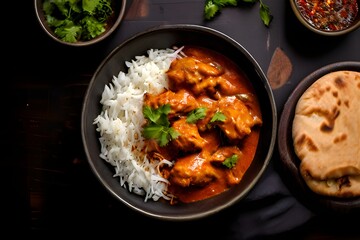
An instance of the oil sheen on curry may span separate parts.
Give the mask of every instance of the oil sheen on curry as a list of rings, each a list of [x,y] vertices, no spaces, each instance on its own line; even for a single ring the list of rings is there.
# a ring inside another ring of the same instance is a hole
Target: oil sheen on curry
[[[145,94],[144,103],[144,112],[158,113],[159,119],[165,123],[163,130],[169,134],[156,135],[161,139],[157,141],[149,137],[154,129],[148,126],[143,132],[149,143],[147,152],[150,159],[161,160],[165,159],[173,162],[173,166],[164,165],[157,170],[170,182],[168,190],[173,199],[170,204],[194,202],[205,199],[221,193],[233,186],[239,184],[252,161],[256,151],[262,119],[258,100],[250,81],[237,65],[229,59],[221,54],[208,49],[195,46],[185,46],[182,51],[183,55],[172,62],[167,74],[169,86],[167,90],[157,95]]]

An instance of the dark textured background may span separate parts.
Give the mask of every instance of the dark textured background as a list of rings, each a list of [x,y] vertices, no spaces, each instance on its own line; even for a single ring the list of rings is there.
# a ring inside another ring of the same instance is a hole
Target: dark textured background
[[[78,236],[87,237],[99,232],[105,237],[123,238],[125,233],[138,237],[181,238],[202,238],[241,239],[270,238],[315,239],[360,238],[360,233],[355,224],[344,217],[340,219],[317,215],[301,204],[290,192],[278,166],[278,156],[276,148],[272,161],[264,175],[253,191],[239,204],[215,216],[199,221],[180,223],[164,222],[145,217],[128,209],[106,192],[92,173],[87,163],[83,149],[80,130],[80,120],[82,101],[88,84],[96,68],[110,51],[124,40],[136,33],[160,24],[185,23],[205,25],[221,31],[238,41],[252,54],[266,73],[272,56],[276,48],[281,48],[293,64],[293,70],[288,82],[274,92],[279,115],[287,98],[298,82],[308,74],[325,65],[341,61],[360,61],[360,30],[341,37],[332,38],[318,36],[310,32],[298,23],[287,0],[265,1],[274,17],[268,29],[263,25],[258,14],[258,5],[242,5],[232,8],[224,8],[219,16],[208,22],[203,19],[204,1],[188,0],[140,0],[127,1],[127,12],[123,23],[109,39],[92,47],[76,48],[60,45],[52,40],[42,31],[36,18],[33,2],[29,0],[21,3],[13,1],[5,5],[12,17],[3,23],[3,62],[5,61],[2,78],[3,127],[5,131],[3,142],[4,154],[1,158],[2,192],[2,232],[9,232],[14,236],[18,234],[53,237],[66,236]]]

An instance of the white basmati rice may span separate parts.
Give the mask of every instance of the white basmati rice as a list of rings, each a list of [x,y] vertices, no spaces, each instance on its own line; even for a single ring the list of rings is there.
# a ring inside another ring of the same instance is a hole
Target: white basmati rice
[[[110,164],[115,167],[115,172],[114,177],[119,177],[121,186],[125,187],[131,192],[145,196],[145,201],[152,199],[156,202],[160,197],[169,200],[170,196],[167,193],[168,181],[159,175],[156,170],[159,164],[166,164],[171,165],[172,163],[166,160],[161,162],[149,161],[144,153],[145,142],[141,134],[143,124],[145,120],[142,112],[143,102],[143,98],[145,93],[157,94],[163,91],[167,86],[167,81],[166,72],[169,68],[171,63],[178,55],[181,48],[177,50],[171,49],[151,49],[147,51],[147,56],[137,56],[132,60],[125,63],[128,68],[128,73],[120,71],[117,77],[113,77],[112,82],[105,86],[100,103],[103,107],[101,113],[95,118],[94,122],[97,126],[96,130],[100,133],[101,152],[100,157]]]

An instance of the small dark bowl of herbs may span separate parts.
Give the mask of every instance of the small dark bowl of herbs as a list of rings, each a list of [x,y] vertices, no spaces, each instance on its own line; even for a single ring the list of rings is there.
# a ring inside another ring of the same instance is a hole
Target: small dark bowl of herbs
[[[42,28],[51,38],[60,43],[71,46],[86,46],[94,44],[101,41],[111,35],[117,27],[118,27],[124,16],[126,4],[126,0],[34,0],[36,16]]]

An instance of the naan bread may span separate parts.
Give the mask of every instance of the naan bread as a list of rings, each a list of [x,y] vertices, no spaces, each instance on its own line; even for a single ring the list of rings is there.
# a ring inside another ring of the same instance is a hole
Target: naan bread
[[[353,71],[338,71],[329,73],[315,81],[303,94],[298,101],[296,106],[292,129],[292,134],[295,152],[301,161],[300,166],[300,173],[311,190],[319,194],[324,195],[338,197],[345,197],[360,196],[360,73]]]

